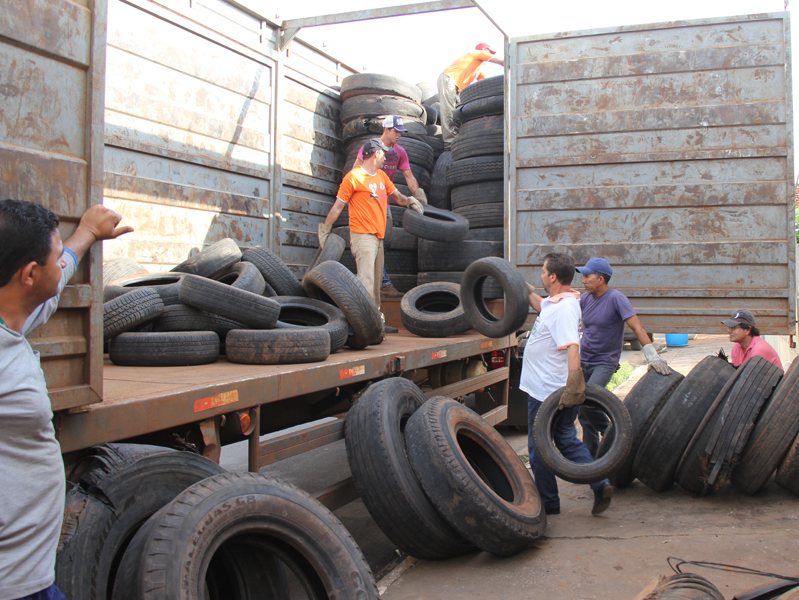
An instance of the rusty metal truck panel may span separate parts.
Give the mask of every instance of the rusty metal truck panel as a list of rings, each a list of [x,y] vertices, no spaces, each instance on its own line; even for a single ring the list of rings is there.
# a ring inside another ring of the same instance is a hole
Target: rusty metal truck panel
[[[102,201],[100,184],[103,172],[102,132],[106,5],[104,0],[89,2],[70,2],[63,0],[21,0],[0,5],[0,197],[21,199],[41,203],[53,210],[61,219],[60,232],[64,239],[73,232],[80,217],[87,208]],[[100,309],[101,251],[99,247],[91,250],[62,296],[59,310],[54,319],[28,336],[32,346],[41,353],[42,364],[54,410],[100,402],[102,394],[102,313]]]
[[[510,259],[535,283],[546,252],[568,251],[580,265],[593,256],[604,256],[614,268],[612,285],[628,295],[649,332],[719,330],[720,320],[737,308],[751,308],[763,333],[796,334],[796,298],[791,80],[788,14],[783,13],[626,27],[510,40],[509,159],[508,247]]]

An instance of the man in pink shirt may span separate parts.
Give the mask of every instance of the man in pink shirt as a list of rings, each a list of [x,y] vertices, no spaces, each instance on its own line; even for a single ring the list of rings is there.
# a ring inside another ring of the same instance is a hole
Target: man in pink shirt
[[[723,325],[727,326],[730,341],[735,343],[731,353],[731,361],[734,367],[738,367],[754,356],[761,356],[782,369],[782,364],[775,350],[765,341],[760,336],[760,332],[755,326],[755,321],[752,312],[746,309],[741,309],[732,314],[731,319],[720,321]]]

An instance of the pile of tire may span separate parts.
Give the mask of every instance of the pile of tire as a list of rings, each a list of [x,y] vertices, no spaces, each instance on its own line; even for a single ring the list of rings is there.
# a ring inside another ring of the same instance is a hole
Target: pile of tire
[[[777,472],[776,483],[799,496],[799,370],[799,361],[794,361],[787,372],[761,357],[754,357],[735,369],[723,358],[708,355],[685,377],[675,372],[665,377],[650,370],[628,393],[625,403],[633,423],[633,443],[629,458],[610,477],[616,487],[625,487],[637,479],[658,493],[670,489],[675,482],[684,489],[699,495],[711,493],[730,483],[747,494],[756,494]],[[612,426],[603,438],[597,454],[601,457],[613,441],[614,434]]]
[[[439,396],[428,399],[418,387],[405,378],[388,378],[370,386],[348,413],[345,428],[346,450],[353,478],[368,511],[378,526],[399,550],[415,557],[428,560],[446,559],[479,548],[499,556],[511,555],[527,547],[544,533],[546,516],[532,476],[510,446],[494,428],[473,411],[451,399]]]

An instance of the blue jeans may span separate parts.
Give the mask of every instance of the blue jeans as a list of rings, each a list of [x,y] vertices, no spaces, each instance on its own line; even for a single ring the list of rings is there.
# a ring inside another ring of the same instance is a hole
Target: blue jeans
[[[381,287],[386,287],[392,284],[386,269],[384,265],[382,284],[381,282]],[[391,214],[390,205],[387,208],[387,219],[391,220]]]
[[[536,453],[533,441],[533,425],[538,411],[542,403],[528,395],[528,450],[531,467],[537,488],[546,509],[553,509],[560,508],[560,503],[556,478],[542,463]],[[577,417],[580,407],[576,406],[563,411],[553,424],[553,439],[557,448],[564,457],[573,462],[582,464],[593,462],[594,459],[583,442],[577,438],[574,422]],[[591,489],[595,491],[610,481],[606,480],[590,484]]]
[[[609,419],[603,411],[596,407],[584,405],[579,410],[579,421],[583,430],[583,440],[592,456],[596,456],[599,445],[599,434],[604,435],[609,425]],[[617,369],[619,364],[601,364],[592,366],[586,365],[582,366],[585,382],[605,388]]]
[[[38,592],[19,599],[17,600],[68,600],[59,589],[54,585]]]

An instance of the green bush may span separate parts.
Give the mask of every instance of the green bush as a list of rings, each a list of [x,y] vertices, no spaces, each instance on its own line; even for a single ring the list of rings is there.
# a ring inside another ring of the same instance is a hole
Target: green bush
[[[626,381],[633,373],[634,369],[629,362],[625,361],[619,365],[619,367],[613,375],[610,381],[606,386],[609,391],[613,391],[617,387]]]

